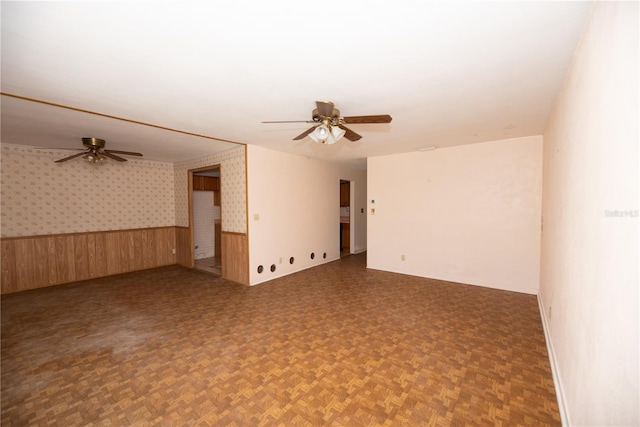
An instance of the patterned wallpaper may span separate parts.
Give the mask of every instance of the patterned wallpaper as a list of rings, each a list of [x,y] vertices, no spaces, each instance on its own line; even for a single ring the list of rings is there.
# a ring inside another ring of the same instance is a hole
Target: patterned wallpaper
[[[188,213],[188,170],[201,168],[220,164],[221,182],[221,225],[223,231],[243,233],[247,232],[246,178],[245,145],[218,154],[194,160],[182,162],[175,164],[175,187],[176,191],[175,210],[176,226],[189,226]]]
[[[70,155],[70,151],[38,150],[29,147],[2,143],[0,153],[0,233],[2,237],[10,237],[169,226],[176,225],[174,164],[132,159],[125,163],[110,161],[97,165],[90,164],[80,159],[58,164],[54,160]]]

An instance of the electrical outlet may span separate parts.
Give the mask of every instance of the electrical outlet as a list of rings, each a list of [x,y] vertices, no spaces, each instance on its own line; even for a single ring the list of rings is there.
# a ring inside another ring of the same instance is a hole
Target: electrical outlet
[[[375,208],[371,208],[370,211],[371,215],[375,215]]]
[[[405,261],[405,256],[403,253],[401,256],[401,261]]]
[[[174,247],[172,250],[172,254],[176,254],[176,250]]]

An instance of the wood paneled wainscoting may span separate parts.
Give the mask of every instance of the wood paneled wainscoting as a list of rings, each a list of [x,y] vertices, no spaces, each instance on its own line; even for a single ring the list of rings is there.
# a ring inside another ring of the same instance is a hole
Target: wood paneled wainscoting
[[[242,284],[249,285],[249,262],[248,239],[246,233],[229,232],[221,231],[221,274],[223,278],[232,281]],[[188,227],[176,227],[176,239],[177,255],[176,264],[190,268],[194,268],[194,257],[192,229]]]
[[[247,234],[243,233],[229,232],[222,231],[221,235],[222,257],[221,255],[222,273],[222,277],[228,280],[247,285],[249,285],[249,260],[248,239]]]
[[[25,290],[157,267],[176,264],[178,258],[175,254],[177,227],[165,227],[95,232],[7,238],[1,239],[1,293],[5,294]]]
[[[180,265],[185,267],[192,268],[194,264],[193,248],[191,236],[191,231],[189,227],[175,227],[176,231],[176,242],[177,254],[176,263]]]

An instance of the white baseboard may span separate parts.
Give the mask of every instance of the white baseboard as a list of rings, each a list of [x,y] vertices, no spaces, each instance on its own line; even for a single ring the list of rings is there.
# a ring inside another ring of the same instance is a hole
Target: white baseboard
[[[562,426],[570,426],[568,409],[567,409],[565,396],[556,361],[555,353],[551,339],[547,321],[546,312],[545,308],[539,293],[538,292],[537,298],[544,331],[547,349],[549,356],[554,385],[558,402],[559,411],[561,419]]]

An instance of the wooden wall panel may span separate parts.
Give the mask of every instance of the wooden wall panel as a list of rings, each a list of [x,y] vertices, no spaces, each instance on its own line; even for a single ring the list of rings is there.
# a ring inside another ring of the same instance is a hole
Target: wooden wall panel
[[[15,248],[16,272],[17,282],[19,287],[24,283],[36,283],[36,270],[33,266],[34,254],[33,246],[34,238],[26,238],[15,241]]]
[[[248,238],[246,234],[242,233],[235,233],[222,231],[221,235],[222,257],[221,256],[222,270],[222,277],[239,283],[249,285],[249,263]]]
[[[85,280],[90,278],[89,271],[89,262],[88,251],[87,234],[77,234],[73,236],[73,242],[75,258],[75,266],[76,280],[78,281]]]
[[[164,248],[160,241],[163,237],[159,230],[153,230],[152,233],[147,238],[153,242],[146,249],[147,253],[147,257],[151,260],[162,260],[166,256],[164,253]],[[175,235],[179,232],[177,226],[174,230],[174,240],[176,239]],[[175,241],[172,246],[176,247]]]
[[[180,265],[191,268],[194,266],[193,255],[192,247],[191,246],[190,229],[186,227],[176,227],[176,239],[177,259],[177,263]]]
[[[155,259],[155,254],[154,235],[153,230],[147,230],[142,230],[141,245],[142,243],[142,268],[144,269],[151,268]]]
[[[131,246],[132,250],[133,257],[131,259],[133,262],[131,266],[131,270],[140,270],[144,269],[143,248],[143,237],[144,235],[143,230],[137,230],[130,234],[133,241]]]
[[[2,281],[1,284],[3,292],[6,288],[8,292],[14,292],[18,290],[17,283],[17,277],[15,257],[15,248],[13,242],[3,240],[1,243],[1,251],[0,255],[1,267],[1,277]]]
[[[118,231],[119,246],[117,250],[119,255],[119,264],[122,271],[132,271],[130,260],[131,257],[130,250],[132,243],[129,233],[125,233]]]
[[[40,261],[34,263],[34,277],[36,281],[48,284],[48,239],[33,239],[33,251],[34,261]]]
[[[54,236],[56,254],[53,259],[56,265],[57,279],[53,282],[48,283],[50,284],[65,283],[74,281],[76,280],[75,269],[75,253],[73,244],[73,240],[71,235]]]
[[[93,233],[88,236],[89,254],[89,273],[91,277],[101,277],[107,275],[107,267],[105,235],[104,233]]]
[[[139,239],[140,249],[139,249],[141,268],[143,268],[155,259],[150,257],[150,254],[155,254],[155,246],[153,243],[156,234],[151,230],[140,230]],[[172,229],[172,234],[175,235],[175,229]],[[162,234],[158,234],[158,236],[162,236]]]
[[[56,243],[54,237],[47,237],[46,240],[47,262],[48,272],[47,270],[48,285],[56,284],[58,280],[57,262],[56,255]]]
[[[163,260],[167,264],[174,264],[177,262],[177,258],[176,253],[177,253],[176,236],[178,227],[168,229],[156,229],[157,234],[156,239],[161,250],[159,259]]]
[[[120,255],[118,250],[120,247],[120,241],[118,233],[114,232],[115,233],[109,233],[104,236],[105,240],[105,254],[107,270],[107,275],[118,274],[119,271],[125,271],[121,268]]]
[[[19,237],[1,239],[0,256],[1,264],[0,281],[2,294],[116,274],[137,270],[175,264],[177,257],[173,252],[176,247],[176,227],[163,227],[159,228],[82,233],[63,235]]]

